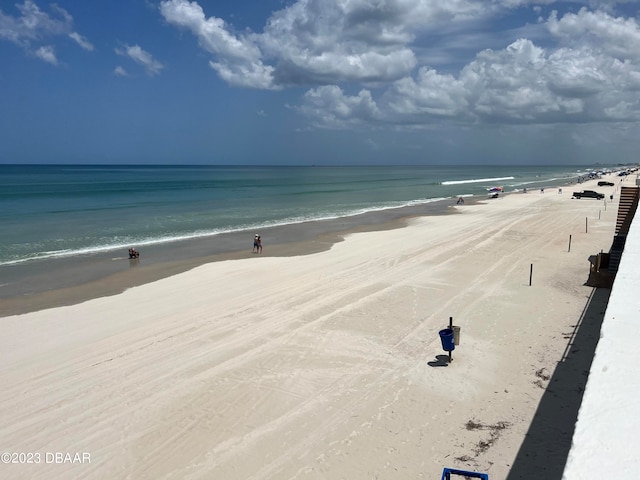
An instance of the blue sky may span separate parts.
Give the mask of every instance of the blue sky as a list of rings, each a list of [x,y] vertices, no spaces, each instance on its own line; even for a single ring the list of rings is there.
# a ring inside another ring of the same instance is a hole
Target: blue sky
[[[88,1],[0,0],[0,163],[320,164],[576,164],[637,162],[640,145],[640,3],[636,1],[418,0],[130,0]]]

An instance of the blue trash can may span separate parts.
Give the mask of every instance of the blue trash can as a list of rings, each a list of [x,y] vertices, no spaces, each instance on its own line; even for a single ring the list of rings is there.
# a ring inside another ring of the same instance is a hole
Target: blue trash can
[[[453,329],[448,328],[441,330],[440,329],[439,333],[442,344],[442,349],[449,352],[455,350],[454,333]]]
[[[444,468],[442,478],[442,480],[452,480],[451,475],[459,476],[463,476],[466,478],[475,478],[483,480],[489,480],[488,474],[477,472],[465,471],[457,469],[449,468]]]

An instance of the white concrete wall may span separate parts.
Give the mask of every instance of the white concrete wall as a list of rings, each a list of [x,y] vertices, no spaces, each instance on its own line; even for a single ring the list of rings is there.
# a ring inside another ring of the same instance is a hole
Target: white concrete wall
[[[640,210],[635,216],[628,235],[618,272],[613,285],[600,336],[579,413],[572,445],[563,476],[563,480],[602,479],[640,479]]]

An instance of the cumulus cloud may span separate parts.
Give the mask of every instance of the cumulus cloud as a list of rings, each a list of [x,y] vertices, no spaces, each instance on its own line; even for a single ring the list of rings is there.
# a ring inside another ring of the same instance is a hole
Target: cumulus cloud
[[[317,120],[318,126],[330,126],[338,128],[342,127],[353,126],[375,122],[380,115],[379,109],[373,100],[371,93],[366,90],[361,90],[356,96],[348,96],[337,86],[324,86],[312,89],[305,94],[305,101],[300,110],[308,116]]]
[[[387,117],[397,119],[394,121],[401,123],[421,123],[424,117],[439,118],[443,119],[466,115],[469,108],[468,93],[462,81],[448,74],[439,74],[434,70],[427,67],[422,67],[415,78],[407,77],[396,82],[388,90],[383,98]]]
[[[54,52],[54,47],[50,45],[41,45],[44,40],[60,37],[67,37],[72,39],[82,48],[89,51],[93,50],[93,46],[88,40],[73,30],[73,18],[66,10],[54,4],[50,6],[52,14],[45,13],[31,0],[25,0],[24,4],[16,4],[15,6],[20,15],[13,16],[0,10],[0,39],[8,40],[19,46],[32,55],[54,65],[59,64]]]
[[[636,121],[640,120],[640,64],[637,60],[639,32],[636,20],[616,18],[602,12],[589,12],[583,9],[577,14],[568,14],[560,18],[554,13],[547,22],[549,30],[561,40],[558,46],[545,49],[526,39],[519,39],[500,50],[483,49],[456,75],[441,73],[428,67],[420,67],[415,75],[397,80],[371,103],[378,113],[375,124],[426,126],[444,122],[455,122],[465,124],[485,123],[536,124]],[[337,106],[354,99],[341,90],[331,89],[334,98],[320,108],[316,99],[305,96],[301,112],[312,117],[316,124],[330,128],[344,128],[349,119],[337,115]],[[585,41],[575,41],[582,35]]]
[[[270,18],[263,34],[256,38],[267,57],[272,59],[276,68],[274,75],[278,83],[283,85],[300,84],[330,84],[336,81],[383,82],[395,80],[410,72],[416,65],[415,53],[407,46],[414,38],[414,31],[410,24],[414,22],[396,2],[339,2],[331,0],[303,0],[275,14]]]
[[[318,89],[312,90],[304,97],[304,104],[298,109],[313,120],[316,125],[328,128],[343,128],[363,123],[368,117],[371,125],[385,124],[415,126],[451,122],[471,124],[479,123],[537,124],[571,122],[593,122],[638,121],[640,102],[640,70],[637,65],[606,57],[585,57],[565,48],[549,54],[529,41],[521,39],[501,51],[483,51],[456,77],[440,74],[425,67],[420,69],[415,78],[408,77],[395,82],[376,103],[369,91],[363,89],[355,96],[349,96],[337,87],[322,87],[323,96],[319,96]],[[360,103],[363,98],[367,98],[367,111],[377,113],[370,116],[356,115],[344,106]]]
[[[127,57],[143,67],[148,75],[153,76],[159,74],[164,67],[161,63],[154,59],[152,55],[143,49],[138,45],[125,45],[124,48],[118,48],[114,51],[119,55]]]
[[[475,20],[488,14],[492,7],[475,0],[452,0],[445,2],[431,2],[423,0],[383,1],[361,0],[346,2],[339,0],[300,0],[271,16],[262,33],[237,32],[222,19],[213,16],[207,17],[198,2],[185,0],[165,0],[160,3],[160,12],[169,24],[191,31],[197,37],[200,46],[216,58],[209,64],[231,85],[255,88],[272,89],[295,85],[331,84],[337,81],[382,82],[392,81],[410,73],[417,63],[415,54],[409,45],[426,24],[437,25]]]
[[[636,20],[632,18],[614,17],[602,11],[592,12],[583,7],[577,14],[569,13],[559,18],[557,12],[553,12],[547,23],[549,31],[565,45],[575,48],[583,49],[591,47],[608,55],[622,59],[629,58],[640,61],[640,29]]]
[[[317,126],[329,128],[353,128],[357,126],[426,126],[445,122],[461,124],[490,123],[551,124],[561,122],[592,122],[637,121],[640,102],[640,26],[634,18],[614,15],[615,7],[629,2],[622,0],[593,0],[579,3],[589,6],[561,14],[557,11],[535,20],[550,5],[568,5],[557,0],[450,0],[446,2],[419,0],[298,0],[271,15],[261,32],[237,31],[223,19],[208,15],[195,0],[163,0],[159,10],[168,24],[190,31],[198,40],[200,47],[212,56],[209,64],[229,85],[263,89],[282,89],[293,86],[310,86],[297,108]],[[492,28],[501,17],[517,9],[530,9],[534,23],[496,35]],[[484,43],[491,37],[491,49]]]
[[[223,20],[213,17],[206,18],[203,10],[197,3],[184,0],[170,0],[161,2],[160,7],[160,12],[168,23],[191,31],[198,39],[199,45],[206,51],[216,56],[217,60],[209,62],[210,66],[225,80],[232,85],[246,87],[265,89],[279,88],[273,83],[273,74],[274,68],[263,63],[261,52],[251,36],[238,35],[234,34]]]

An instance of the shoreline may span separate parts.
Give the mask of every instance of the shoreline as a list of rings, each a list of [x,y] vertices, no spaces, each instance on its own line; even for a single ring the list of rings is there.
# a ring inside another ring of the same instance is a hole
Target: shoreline
[[[130,288],[152,282],[184,272],[208,263],[250,258],[254,255],[250,251],[252,239],[251,230],[148,246],[142,249],[140,260],[128,260],[125,252],[110,252],[79,256],[74,260],[69,258],[37,260],[0,268],[0,318],[78,303],[100,297],[116,295]],[[307,255],[327,250],[350,234],[369,231],[380,231],[404,227],[412,217],[455,214],[455,199],[446,199],[419,206],[405,207],[328,220],[315,221],[265,228],[260,232],[266,245],[261,257],[282,257]],[[467,206],[479,203],[484,199],[466,197]]]
[[[251,231],[216,234],[207,236],[148,245],[127,245],[136,248],[143,254],[136,264],[128,262],[125,249],[81,254],[75,256],[38,259],[0,266],[0,317],[13,313],[33,311],[50,305],[57,306],[70,303],[51,302],[43,297],[54,298],[54,290],[59,290],[60,296],[65,296],[75,287],[86,289],[87,284],[95,285],[91,295],[74,295],[75,299],[93,298],[99,291],[97,284],[101,279],[133,285],[139,285],[143,276],[156,279],[211,261],[240,258],[256,232],[252,227]],[[319,220],[260,229],[265,246],[269,248],[264,252],[274,251],[271,247],[282,244],[292,244],[296,251],[304,251],[294,242],[306,242],[314,249],[313,240],[327,233],[347,234],[362,227],[389,223],[404,218],[445,213],[458,197],[452,197],[416,206],[410,206],[374,211],[358,215],[327,220]],[[575,184],[579,178],[551,178],[545,188]],[[468,202],[487,200],[485,194],[464,196]],[[502,194],[509,195],[523,193],[518,190]],[[142,270],[147,273],[138,272],[127,274],[128,270]],[[122,291],[108,287],[105,291],[112,292]],[[159,273],[164,268],[167,274]],[[136,277],[135,281],[127,277]]]

